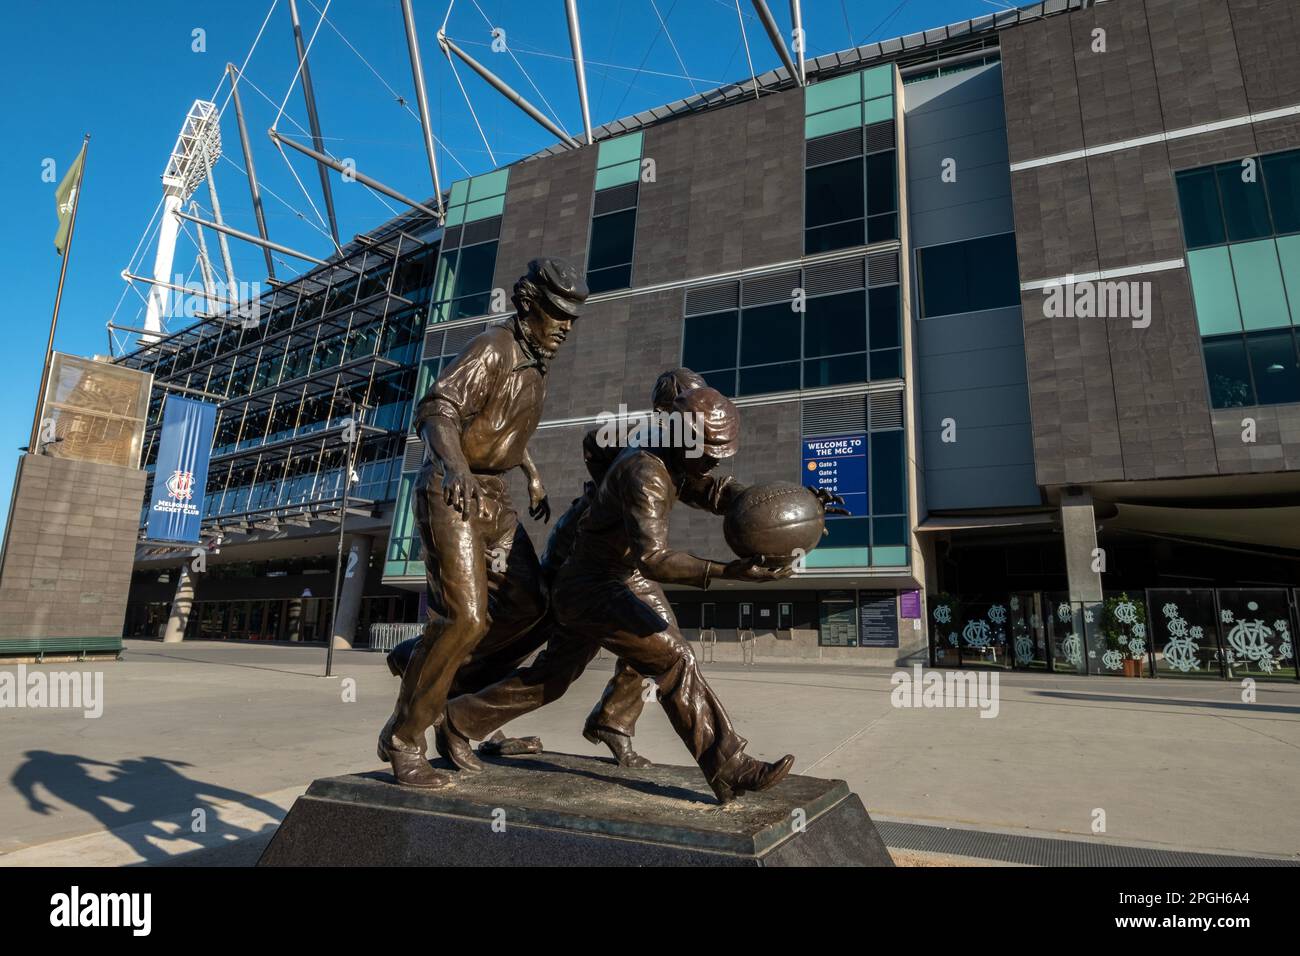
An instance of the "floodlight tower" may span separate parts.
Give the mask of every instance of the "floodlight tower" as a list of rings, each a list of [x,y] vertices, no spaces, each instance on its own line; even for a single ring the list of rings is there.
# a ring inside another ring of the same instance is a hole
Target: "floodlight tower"
[[[154,283],[150,289],[144,327],[147,334],[140,337],[142,342],[155,342],[162,330],[162,317],[167,311],[172,264],[180,223],[176,213],[210,172],[221,153],[221,143],[218,108],[210,101],[196,100],[189,110],[162,176],[163,190],[163,211],[153,272]]]

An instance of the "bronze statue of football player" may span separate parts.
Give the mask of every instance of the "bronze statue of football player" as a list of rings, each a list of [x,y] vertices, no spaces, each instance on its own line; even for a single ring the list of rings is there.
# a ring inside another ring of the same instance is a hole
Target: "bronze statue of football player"
[[[631,741],[644,704],[642,689],[646,680],[626,661],[618,660],[614,674],[584,724],[583,736],[592,743],[604,743],[621,766],[643,769],[652,763],[634,751]],[[577,528],[607,470],[624,446],[603,439],[601,428],[593,428],[583,437],[583,457],[591,480],[585,483],[582,495],[574,500],[552,529],[540,560],[543,582],[549,595],[557,572],[572,554]],[[549,638],[554,628],[553,614],[548,610],[547,619],[532,630],[526,639],[513,641],[503,653],[481,646],[456,675],[448,698],[476,692],[504,677]],[[703,378],[688,368],[677,368],[662,373],[655,382],[651,396],[652,411],[659,414],[670,412],[678,394],[706,384]],[[414,637],[400,644],[386,655],[390,671],[400,678],[419,639]],[[487,741],[483,751],[496,753],[525,752],[533,748],[518,741],[499,741],[495,739]],[[460,766],[464,751],[442,754]],[[728,487],[728,500],[744,488],[733,481]],[[480,767],[469,763],[461,769],[476,770]],[[445,738],[439,735],[440,750]]]
[[[546,603],[537,556],[516,515],[507,491],[506,472],[520,467],[527,476],[531,517],[550,520],[549,500],[527,446],[541,418],[548,364],[565,339],[589,292],[583,276],[573,264],[561,258],[534,259],[514,287],[515,316],[509,324],[492,326],[476,337],[441,375],[416,409],[416,428],[430,453],[415,486],[415,512],[423,546],[430,599],[430,619],[403,672],[396,708],[379,736],[378,757],[390,763],[399,784],[433,789],[451,784],[451,774],[433,768],[426,758],[426,732],[443,714],[456,674],[481,643],[507,656],[544,615]],[[439,750],[445,749],[440,728]]]
[[[557,627],[535,663],[474,694],[457,697],[449,703],[442,727],[452,752],[469,751],[471,739],[484,739],[503,724],[560,697],[603,646],[656,684],[661,705],[720,802],[725,803],[746,792],[766,790],[785,777],[793,762],[792,754],[770,764],[744,754],[745,743],[702,674],[691,650],[678,627],[661,584],[670,583],[706,589],[717,577],[758,583],[789,576],[790,566],[770,567],[763,555],[721,563],[671,549],[668,544],[668,516],[676,500],[721,515],[735,497],[734,480],[710,478],[709,473],[739,449],[739,413],[730,401],[714,389],[702,386],[679,395],[671,408],[680,421],[687,422],[696,441],[664,447],[633,445],[620,452],[596,490],[580,526],[572,555],[557,573],[552,598]]]

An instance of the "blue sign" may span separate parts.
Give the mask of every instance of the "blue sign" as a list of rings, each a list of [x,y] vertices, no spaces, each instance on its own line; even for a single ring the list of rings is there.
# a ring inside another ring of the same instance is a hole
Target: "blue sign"
[[[867,474],[867,441],[865,433],[803,439],[802,482],[806,486],[823,488],[844,498],[846,508],[852,516],[865,516],[869,514]]]
[[[199,542],[208,469],[215,421],[216,405],[170,395],[166,397],[146,534],[147,538],[160,541]]]

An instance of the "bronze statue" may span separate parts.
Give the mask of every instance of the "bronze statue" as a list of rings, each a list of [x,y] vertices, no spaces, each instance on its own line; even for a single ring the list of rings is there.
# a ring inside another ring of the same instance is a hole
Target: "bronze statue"
[[[505,473],[518,466],[527,475],[531,517],[549,520],[550,508],[545,489],[526,447],[541,418],[547,365],[565,339],[589,293],[584,278],[572,263],[558,258],[534,259],[514,287],[515,316],[508,325],[492,326],[474,339],[437,381],[416,409],[416,426],[430,453],[415,490],[415,510],[424,549],[432,616],[404,671],[395,711],[379,735],[378,756],[391,764],[398,783],[427,789],[448,786],[451,774],[432,768],[425,756],[427,731],[443,713],[460,669],[482,645],[477,661],[487,670],[518,653],[518,645],[545,614],[546,604],[538,559],[508,497]],[[440,727],[438,749],[448,753]],[[471,752],[468,764],[478,765]]]
[[[631,740],[644,705],[642,690],[645,679],[627,661],[618,660],[614,673],[584,724],[583,736],[592,743],[604,743],[621,766],[644,769],[652,763],[634,751]],[[574,500],[552,529],[540,560],[542,576],[547,595],[551,592],[557,571],[570,557],[580,521],[610,465],[623,448],[615,443],[602,441],[599,427],[583,436],[583,455],[591,480],[585,483],[582,495]],[[523,639],[514,641],[504,653],[476,652],[469,662],[459,669],[448,698],[476,692],[506,676],[523,663],[525,658],[549,639],[555,627],[553,608],[548,607],[547,617]],[[689,369],[677,368],[660,374],[651,393],[651,406],[655,413],[669,412],[676,397],[683,392],[706,384],[703,378]],[[401,643],[386,656],[391,673],[400,678],[419,639],[414,637]],[[498,754],[534,752],[541,747],[509,738],[486,740],[483,751]],[[443,753],[454,762],[459,754]]]
[[[676,397],[671,408],[680,421],[691,423],[697,446],[649,447],[632,446],[620,451],[593,495],[581,520],[572,555],[556,575],[552,601],[557,626],[535,663],[476,693],[451,699],[440,730],[453,755],[470,752],[470,739],[484,739],[509,721],[560,697],[603,646],[641,675],[656,682],[660,703],[721,803],[746,792],[766,790],[784,778],[794,761],[791,755],[769,764],[745,755],[746,741],[736,733],[724,708],[704,678],[677,624],[661,585],[669,583],[705,588],[716,578],[761,582],[788,577],[790,566],[767,567],[763,555],[726,562],[713,561],[668,547],[668,516],[676,500],[721,515],[743,488],[732,478],[710,478],[709,473],[739,448],[739,413],[733,404],[714,389],[700,386]]]

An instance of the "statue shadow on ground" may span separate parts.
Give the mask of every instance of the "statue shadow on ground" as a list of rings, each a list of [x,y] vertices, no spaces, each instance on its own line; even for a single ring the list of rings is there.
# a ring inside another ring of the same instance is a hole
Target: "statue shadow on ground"
[[[9,781],[24,798],[30,811],[42,815],[62,812],[58,802],[78,809],[97,820],[103,828],[132,849],[144,864],[168,862],[190,853],[203,853],[247,838],[272,834],[285,811],[271,802],[234,789],[188,777],[182,771],[194,766],[188,762],[156,756],[129,757],[115,762],[42,750],[29,750]],[[257,811],[270,819],[257,827],[238,826],[222,821],[217,814],[217,801]],[[191,829],[195,810],[204,809],[206,832],[196,833]],[[201,842],[201,850],[180,844]],[[174,821],[175,826],[162,825]]]
[[[540,773],[554,773],[583,777],[600,783],[623,788],[650,796],[670,798],[684,802],[707,805],[717,808],[717,800],[707,791],[703,780],[699,791],[674,785],[628,776],[599,773],[591,770],[570,768],[547,760],[544,752],[539,756],[501,757],[478,755],[488,769],[484,773],[491,774],[494,767]],[[396,785],[391,773],[387,771],[374,771],[358,775]],[[439,758],[431,761],[433,766],[453,772],[460,778],[466,777],[463,772],[457,770],[449,761]],[[605,758],[592,758],[592,762],[617,767],[613,761]],[[629,775],[638,771],[626,771]],[[471,779],[481,776],[476,774]]]

